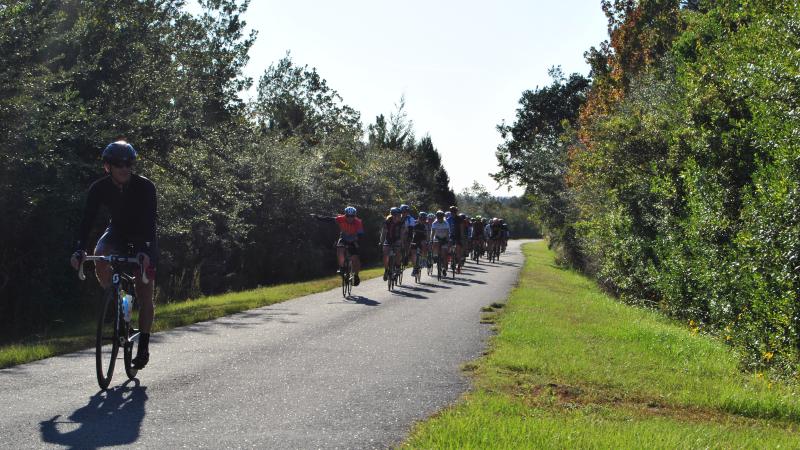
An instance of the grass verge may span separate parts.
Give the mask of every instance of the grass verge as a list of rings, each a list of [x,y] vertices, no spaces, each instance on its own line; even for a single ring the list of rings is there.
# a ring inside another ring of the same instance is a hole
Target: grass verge
[[[489,354],[467,367],[474,376],[474,389],[456,405],[417,425],[405,446],[419,448],[800,448],[800,390],[795,386],[770,382],[758,374],[743,374],[738,367],[739,358],[732,349],[712,337],[697,334],[655,312],[621,304],[601,292],[590,279],[553,265],[554,256],[542,242],[525,245],[526,262],[517,288],[512,292],[506,307],[492,314],[498,333],[492,340]]]
[[[156,306],[156,317],[153,328],[155,332],[217,318],[234,313],[269,305],[315,293],[322,292],[339,287],[341,282],[338,276],[305,282],[277,285],[251,290],[165,304]],[[16,343],[0,346],[0,369],[94,346],[95,341],[96,319],[91,316],[82,321],[45,338],[35,337]],[[383,267],[364,270],[359,274],[362,281],[383,275]]]

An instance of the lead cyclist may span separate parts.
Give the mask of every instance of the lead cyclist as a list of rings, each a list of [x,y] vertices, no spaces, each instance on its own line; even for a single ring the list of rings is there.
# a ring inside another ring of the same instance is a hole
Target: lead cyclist
[[[136,298],[139,306],[139,325],[140,333],[136,356],[132,361],[133,367],[139,371],[149,363],[149,339],[154,316],[153,296],[158,252],[156,228],[157,200],[155,185],[148,179],[132,172],[137,156],[135,148],[122,138],[105,147],[101,155],[106,176],[94,182],[89,188],[84,214],[77,236],[75,250],[69,261],[74,269],[78,269],[87,253],[89,232],[100,207],[105,206],[110,212],[110,219],[107,228],[95,245],[94,255],[101,256],[121,253],[131,244],[143,257],[143,264],[135,279]],[[95,265],[96,276],[101,286],[107,290],[111,285],[112,271],[109,262],[97,261]],[[142,270],[152,282],[142,283]]]

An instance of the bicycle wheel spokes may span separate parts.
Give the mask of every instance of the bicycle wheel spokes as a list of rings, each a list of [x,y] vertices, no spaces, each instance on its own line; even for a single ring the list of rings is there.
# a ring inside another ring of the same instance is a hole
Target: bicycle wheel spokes
[[[120,344],[118,328],[119,322],[122,320],[118,312],[117,304],[118,302],[116,289],[109,289],[104,296],[100,309],[100,313],[98,321],[96,340],[96,372],[98,383],[101,389],[105,390],[109,385],[112,378]]]

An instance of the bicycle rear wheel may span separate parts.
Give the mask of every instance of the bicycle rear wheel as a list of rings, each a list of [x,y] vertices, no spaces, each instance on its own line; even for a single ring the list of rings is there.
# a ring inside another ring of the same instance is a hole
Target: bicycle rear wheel
[[[397,271],[398,275],[397,282],[398,285],[402,285],[403,276],[404,268],[403,266],[398,266]]]
[[[111,382],[120,344],[118,324],[122,319],[120,316],[118,308],[118,291],[114,287],[106,290],[103,301],[100,308],[100,314],[98,320],[96,339],[96,373],[99,386],[102,390],[106,390]]]
[[[342,294],[344,298],[349,297],[351,291],[352,281],[351,266],[349,262],[346,262],[343,269],[343,273],[341,273],[342,283]]]

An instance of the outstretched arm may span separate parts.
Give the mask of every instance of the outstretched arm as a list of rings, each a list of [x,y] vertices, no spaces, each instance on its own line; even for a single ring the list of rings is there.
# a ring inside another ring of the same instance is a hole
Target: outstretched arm
[[[335,222],[336,218],[337,217],[321,216],[323,215],[313,214],[312,212],[311,217],[312,217],[319,221],[326,222]]]

